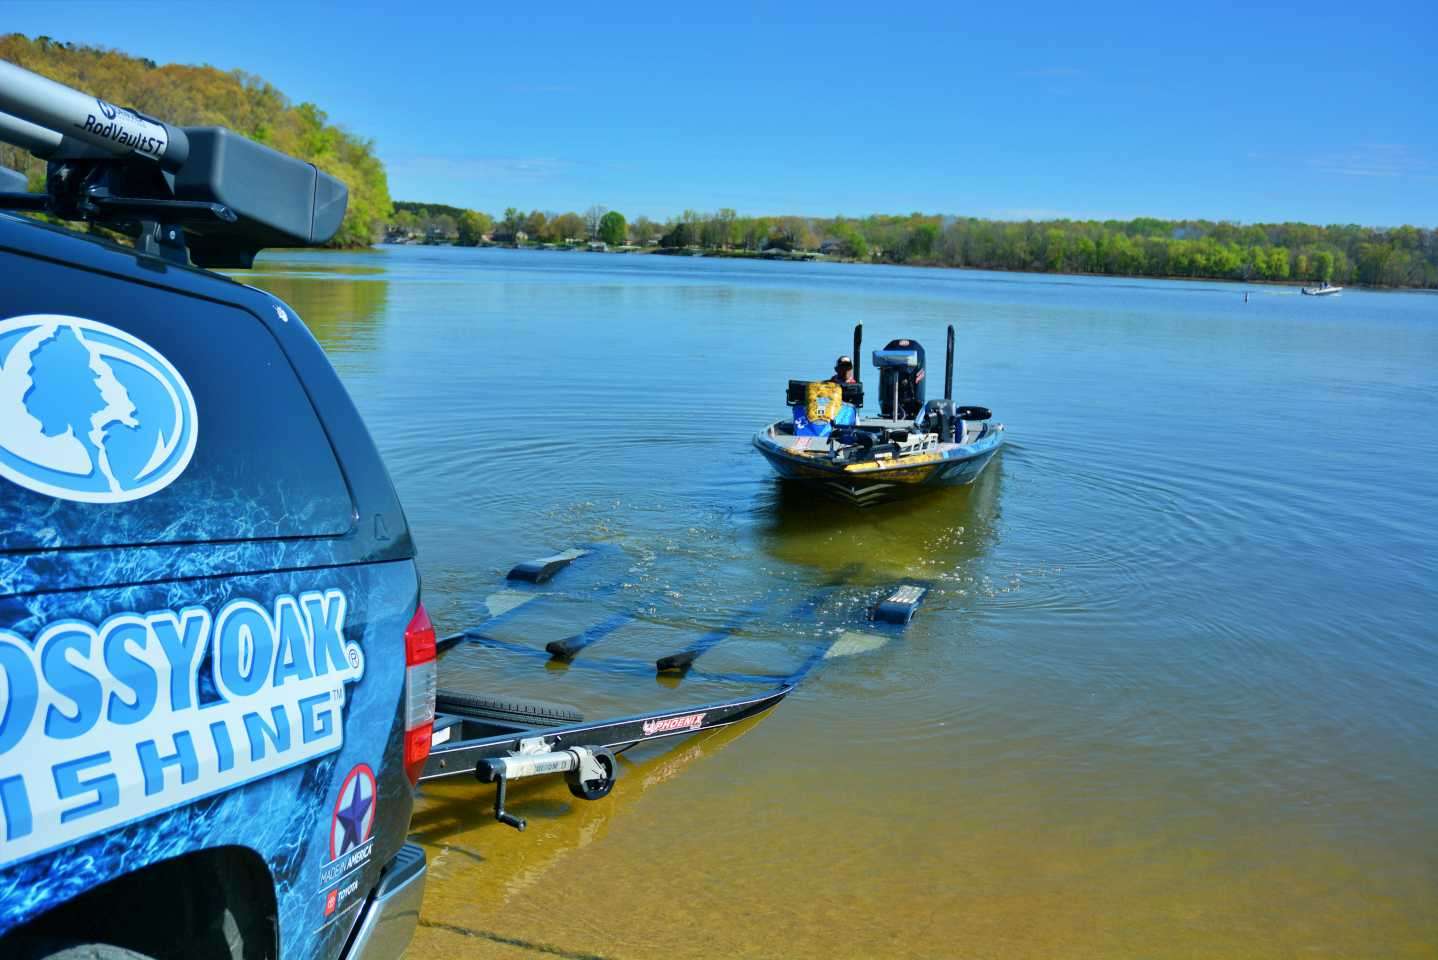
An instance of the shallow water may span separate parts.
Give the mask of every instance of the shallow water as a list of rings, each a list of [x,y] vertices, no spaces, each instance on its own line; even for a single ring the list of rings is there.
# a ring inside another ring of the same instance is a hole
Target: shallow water
[[[509,626],[504,638],[537,646],[621,611],[639,616],[580,658],[655,657],[747,612],[745,629],[700,661],[707,669],[784,671],[843,628],[843,617],[884,585],[919,577],[935,587],[911,628],[876,651],[825,662],[786,703],[760,721],[629,760],[612,796],[595,804],[572,801],[562,784],[523,785],[512,805],[532,823],[522,835],[489,819],[490,791],[467,781],[426,788],[414,819],[432,868],[412,957],[992,956],[997,957],[1438,956],[1438,521],[1438,298],[1356,291],[1314,301],[1293,289],[851,266],[436,248],[388,248],[360,254],[269,254],[248,280],[288,299],[324,343],[386,456],[420,546],[427,605],[442,631],[475,622],[511,563],[583,541],[619,548],[554,581],[561,598]],[[945,323],[958,325],[958,401],[989,406],[1008,428],[1006,446],[974,487],[863,513],[780,488],[749,443],[754,430],[781,414],[786,379],[825,376],[860,319],[870,346],[913,335],[941,356]],[[440,683],[570,702],[593,715],[717,699],[740,688],[699,678],[668,685],[468,647],[446,657]],[[825,583],[839,580],[812,618],[788,616]]]

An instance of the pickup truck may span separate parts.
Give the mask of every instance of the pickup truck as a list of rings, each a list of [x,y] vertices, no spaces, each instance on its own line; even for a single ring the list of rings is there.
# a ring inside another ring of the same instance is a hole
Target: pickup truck
[[[0,118],[29,102],[91,110],[68,126],[38,107],[29,119],[59,127],[54,138],[0,122],[49,164],[46,193],[0,192],[0,205],[105,223],[134,236],[133,247],[0,212],[0,956],[12,960],[392,960],[404,951],[416,925],[426,865],[423,850],[407,842],[415,784],[430,752],[435,696],[435,634],[421,602],[414,543],[397,495],[370,435],[324,353],[291,307],[266,293],[191,263],[242,267],[265,244],[322,242],[344,209],[344,186],[312,167],[215,128],[176,128],[65,89],[68,101],[18,67],[0,63]]]

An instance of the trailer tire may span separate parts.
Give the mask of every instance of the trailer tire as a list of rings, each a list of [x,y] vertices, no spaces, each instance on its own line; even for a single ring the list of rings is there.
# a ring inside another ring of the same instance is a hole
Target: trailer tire
[[[491,720],[502,723],[535,726],[562,726],[583,721],[583,715],[576,709],[567,705],[543,701],[520,699],[509,697],[497,698],[449,690],[438,690],[436,694],[436,712],[449,713],[469,718]]]
[[[61,942],[47,939],[22,939],[15,946],[19,952],[5,954],[13,960],[152,960],[148,956],[125,948],[103,943],[91,943]]]

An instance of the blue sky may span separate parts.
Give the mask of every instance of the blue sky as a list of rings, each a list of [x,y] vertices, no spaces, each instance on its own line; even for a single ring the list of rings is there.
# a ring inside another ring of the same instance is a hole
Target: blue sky
[[[90,2],[7,0],[0,29],[117,48],[161,62],[205,63],[262,75],[296,100],[316,101],[336,122],[375,141],[396,199],[430,200],[498,212],[506,206],[579,211],[595,203],[659,219],[689,209],[818,215],[923,211],[1005,218],[1141,216],[1438,225],[1438,10],[1436,2],[1262,4],[1068,3],[841,3],[707,6],[687,3],[381,4]]]

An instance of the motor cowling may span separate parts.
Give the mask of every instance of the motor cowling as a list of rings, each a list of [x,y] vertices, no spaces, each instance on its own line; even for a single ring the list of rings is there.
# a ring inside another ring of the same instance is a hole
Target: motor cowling
[[[886,419],[903,420],[916,419],[924,408],[926,388],[925,376],[926,370],[924,349],[918,341],[907,339],[891,340],[883,349],[873,351],[873,362],[881,375],[878,393],[881,416]]]

